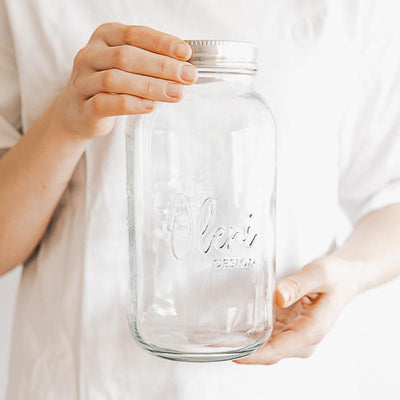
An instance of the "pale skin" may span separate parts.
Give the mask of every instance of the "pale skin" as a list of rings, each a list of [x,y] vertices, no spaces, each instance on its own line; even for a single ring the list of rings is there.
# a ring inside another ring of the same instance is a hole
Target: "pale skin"
[[[187,62],[191,55],[191,48],[179,38],[145,27],[129,26],[121,24],[104,24],[96,30],[85,47],[76,56],[70,79],[63,91],[13,148],[0,159],[0,276],[26,260],[40,242],[57,205],[85,148],[91,141],[109,134],[118,115],[144,114],[153,111],[157,101],[176,102],[182,98],[185,85],[193,84],[197,77],[196,69]],[[298,273],[278,281],[276,290],[277,318],[272,339],[252,356],[235,361],[240,364],[273,364],[286,357],[308,357],[331,328],[343,308],[356,294],[393,279],[400,274],[400,204],[394,204],[369,214],[357,224],[344,245],[332,253],[310,263]]]

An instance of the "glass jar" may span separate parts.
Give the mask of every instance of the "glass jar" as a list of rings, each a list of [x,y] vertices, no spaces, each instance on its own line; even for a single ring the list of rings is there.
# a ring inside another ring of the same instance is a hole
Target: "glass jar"
[[[257,48],[248,42],[208,41],[187,41],[193,48],[192,62],[199,70],[197,83],[187,88],[184,99],[176,104],[159,103],[152,114],[127,118],[127,176],[130,245],[131,301],[129,320],[132,336],[147,350],[163,358],[182,361],[222,361],[248,356],[267,341],[272,331],[274,317],[273,298],[275,283],[275,236],[276,128],[269,109],[254,89]]]

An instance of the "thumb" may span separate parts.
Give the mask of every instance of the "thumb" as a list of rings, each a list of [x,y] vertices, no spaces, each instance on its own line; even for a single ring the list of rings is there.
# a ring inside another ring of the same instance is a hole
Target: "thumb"
[[[309,264],[299,272],[288,276],[278,281],[276,292],[276,302],[279,307],[286,308],[293,304],[309,293],[315,293],[321,290],[324,286],[323,267],[319,262],[314,262]]]

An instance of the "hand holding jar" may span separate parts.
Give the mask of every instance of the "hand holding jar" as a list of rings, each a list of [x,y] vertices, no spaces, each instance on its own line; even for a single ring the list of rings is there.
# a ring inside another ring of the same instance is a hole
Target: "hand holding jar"
[[[154,108],[156,101],[169,102],[178,102],[183,96],[184,86],[193,83],[197,76],[196,68],[192,64],[185,62],[191,55],[191,49],[185,42],[173,36],[142,26],[130,26],[117,23],[109,23],[100,26],[93,34],[86,46],[79,51],[75,58],[72,73],[68,84],[56,101],[54,116],[55,121],[63,126],[67,132],[73,133],[83,140],[107,135],[113,126],[115,116],[150,113]]]
[[[284,278],[277,283],[276,300],[277,305],[275,326],[271,339],[264,347],[251,356],[235,361],[239,364],[261,364],[272,365],[285,358],[293,357],[304,358],[311,356],[319,344],[330,330],[344,307],[359,291],[358,283],[363,267],[362,262],[345,260],[336,256],[328,255],[310,263],[299,272]]]

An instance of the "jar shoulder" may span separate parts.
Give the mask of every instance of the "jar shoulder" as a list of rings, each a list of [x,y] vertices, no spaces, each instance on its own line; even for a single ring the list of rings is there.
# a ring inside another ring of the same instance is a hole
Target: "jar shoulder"
[[[159,103],[154,111],[150,114],[138,116],[130,119],[132,125],[141,126],[145,125],[149,129],[172,129],[184,126],[193,129],[194,127],[206,129],[211,125],[232,130],[244,129],[251,126],[266,125],[270,125],[273,130],[275,126],[274,118],[268,106],[262,97],[255,90],[242,91],[231,94],[224,92],[209,93],[206,97],[201,93],[191,93],[188,89],[188,95],[183,98],[179,103]]]

